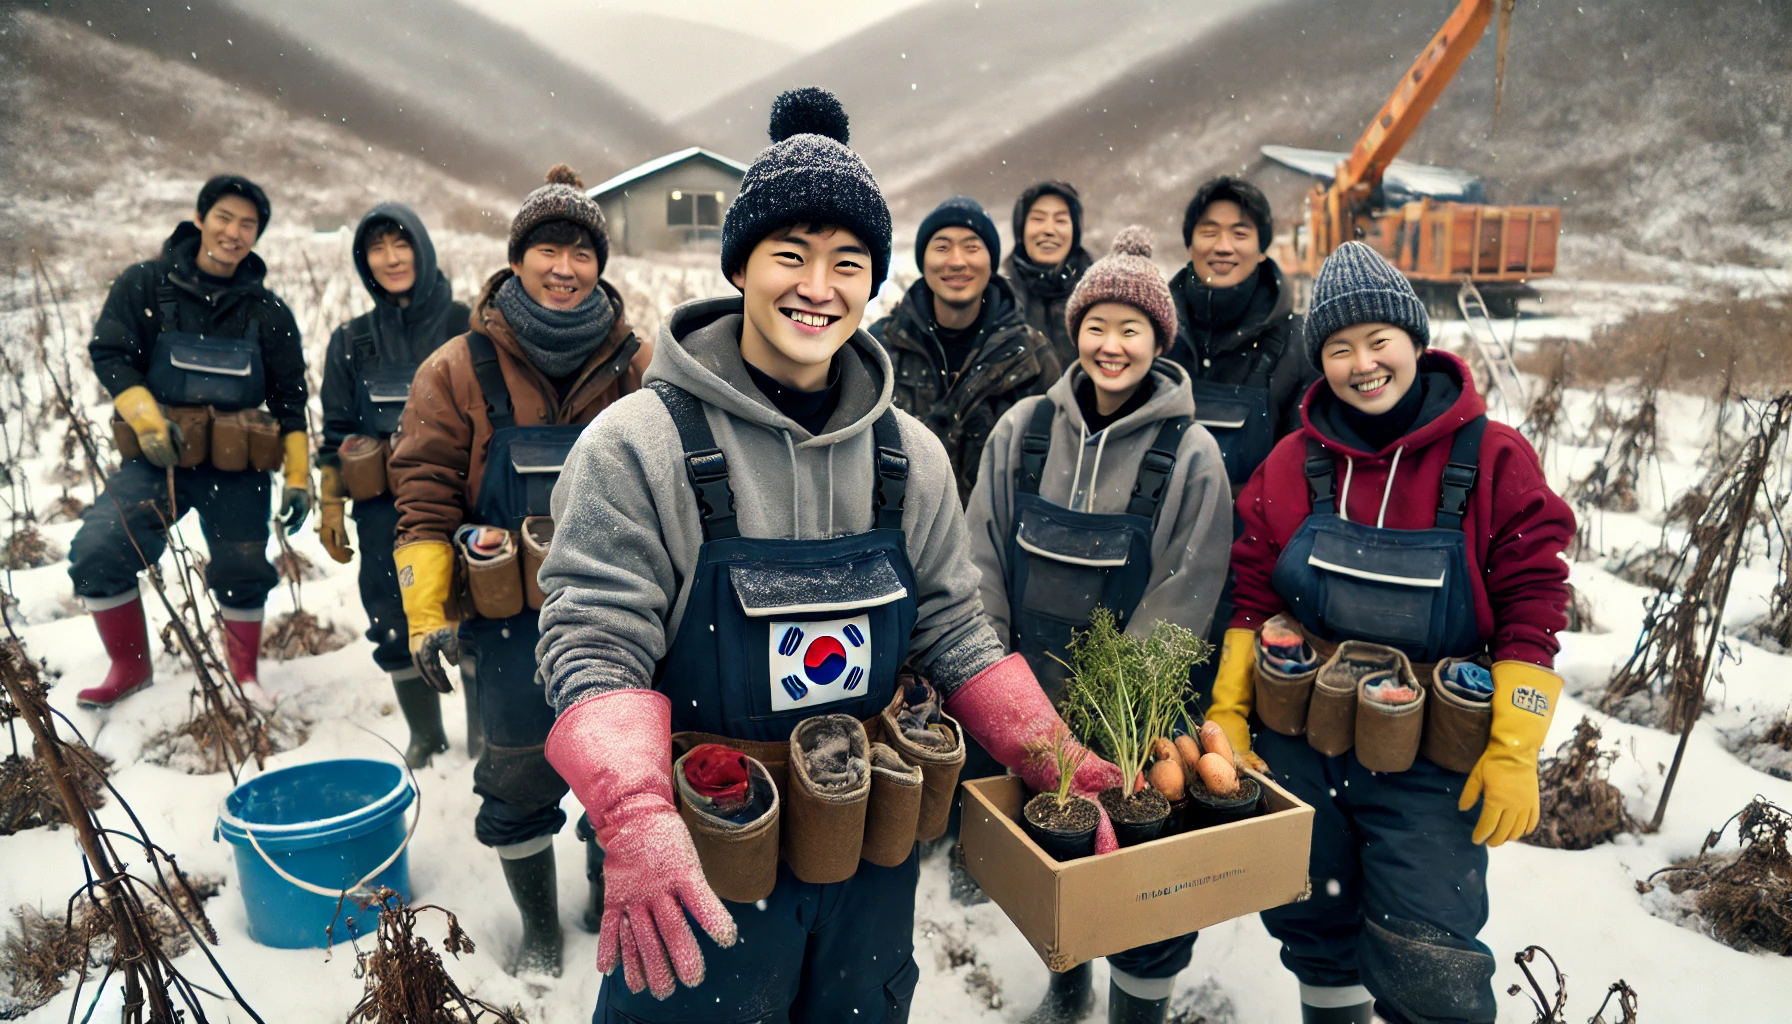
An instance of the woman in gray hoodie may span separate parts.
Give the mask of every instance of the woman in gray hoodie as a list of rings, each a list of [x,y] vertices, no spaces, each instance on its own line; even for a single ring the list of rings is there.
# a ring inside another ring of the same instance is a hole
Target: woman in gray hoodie
[[[1142,228],[1131,227],[1117,235],[1112,253],[1090,267],[1066,306],[1066,324],[1079,358],[1044,396],[1022,400],[1005,414],[990,437],[966,513],[984,608],[1007,647],[1025,657],[1054,701],[1067,678],[1061,659],[1075,629],[1085,629],[1096,605],[1108,607],[1131,634],[1145,636],[1162,619],[1206,636],[1226,577],[1232,535],[1229,485],[1217,442],[1198,422],[1187,371],[1162,355],[1175,336],[1174,300],[1150,257],[1150,240]],[[1189,961],[1193,935],[1110,956],[1110,1022],[1162,1024],[1175,976]],[[1041,1024],[1082,1020],[1093,1001],[1090,963],[1052,976],[1046,1000],[1027,1021]]]

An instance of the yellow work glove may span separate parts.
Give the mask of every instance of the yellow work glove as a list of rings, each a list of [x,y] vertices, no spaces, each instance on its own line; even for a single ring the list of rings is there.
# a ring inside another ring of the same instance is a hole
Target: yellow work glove
[[[339,467],[335,465],[323,465],[319,471],[320,516],[317,529],[323,546],[332,559],[341,564],[352,562],[354,553],[345,524],[346,493],[341,480]]]
[[[177,464],[184,439],[178,428],[167,420],[155,398],[144,385],[128,387],[114,398],[114,406],[120,417],[124,419],[136,434],[144,457],[157,468],[167,468]]]
[[[448,621],[446,607],[452,583],[454,554],[450,544],[444,541],[417,541],[397,547],[394,552],[400,590],[408,625],[409,643],[414,665],[424,680],[441,693],[452,692],[452,684],[438,657],[443,655],[451,665],[459,665],[459,649],[454,626]]]
[[[297,532],[310,511],[309,478],[310,474],[309,439],[304,431],[292,431],[283,436],[284,459],[283,474],[285,483],[279,515],[280,521],[288,536]]]
[[[1210,705],[1206,718],[1222,727],[1238,758],[1256,771],[1266,771],[1267,765],[1251,750],[1248,718],[1254,698],[1254,672],[1256,652],[1255,631],[1243,628],[1230,628],[1225,633]]]
[[[1540,820],[1538,757],[1563,686],[1561,678],[1545,669],[1520,661],[1501,661],[1494,664],[1491,733],[1486,750],[1470,772],[1458,808],[1468,811],[1480,797],[1483,809],[1471,840],[1492,847],[1533,832]]]

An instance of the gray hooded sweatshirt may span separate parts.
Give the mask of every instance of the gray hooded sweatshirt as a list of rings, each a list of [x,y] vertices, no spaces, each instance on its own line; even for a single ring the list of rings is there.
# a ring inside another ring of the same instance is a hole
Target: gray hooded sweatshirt
[[[1014,473],[1026,428],[1039,401],[1055,404],[1050,447],[1038,491],[1043,499],[1074,510],[1104,514],[1123,513],[1129,503],[1140,464],[1165,419],[1196,413],[1187,371],[1168,359],[1158,358],[1152,366],[1153,394],[1141,408],[1094,434],[1089,434],[1074,392],[1088,374],[1076,363],[1042,396],[1021,400],[999,420],[984,450],[977,482],[966,510],[974,560],[981,573],[981,603],[1003,641],[1010,637],[1010,608],[1005,582],[1014,507]],[[1143,638],[1160,619],[1178,624],[1206,637],[1226,578],[1232,535],[1231,491],[1217,444],[1206,428],[1192,422],[1182,437],[1150,547],[1152,569],[1145,594],[1129,621],[1127,632]]]
[[[605,690],[652,687],[655,668],[677,636],[703,541],[700,520],[675,422],[657,394],[647,387],[613,404],[588,426],[570,453],[553,495],[556,536],[538,577],[546,599],[540,615],[539,672],[558,711]],[[874,524],[874,423],[891,404],[892,370],[885,349],[861,329],[840,351],[839,404],[820,435],[813,435],[773,407],[752,382],[738,348],[743,314],[739,297],[685,303],[667,318],[644,380],[674,383],[700,400],[717,444],[727,457],[740,534],[745,537],[820,540],[866,532]],[[979,605],[977,575],[950,465],[938,439],[913,417],[897,411],[901,440],[909,465],[902,524],[916,581],[917,618],[909,648],[910,664],[948,694],[1004,654]]]

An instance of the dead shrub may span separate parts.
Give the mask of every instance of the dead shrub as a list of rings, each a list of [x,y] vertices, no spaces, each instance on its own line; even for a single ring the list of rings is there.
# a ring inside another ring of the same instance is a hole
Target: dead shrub
[[[262,657],[283,660],[317,655],[340,649],[348,644],[350,638],[347,632],[330,623],[320,622],[315,615],[301,610],[275,616],[264,633],[261,650]]]
[[[1761,735],[1759,742],[1773,745],[1792,752],[1792,717],[1788,717],[1777,720]]]
[[[32,828],[65,824],[67,820],[59,802],[46,762],[40,758],[9,755],[0,762],[0,836],[9,835]],[[79,743],[69,743],[81,756],[69,759],[77,784],[93,807],[102,806],[105,800],[104,772],[109,769],[111,763]]]
[[[488,1019],[497,1024],[526,1024],[518,1008],[500,1008],[463,993],[446,970],[441,957],[415,930],[420,911],[437,910],[447,918],[447,934],[441,946],[454,957],[475,951],[474,944],[460,927],[454,913],[433,905],[408,906],[395,891],[381,887],[367,906],[382,905],[374,949],[357,954],[357,975],[365,979],[364,997],[347,1018],[347,1024],[471,1024]]]
[[[1689,895],[1694,912],[1713,937],[1737,950],[1792,956],[1792,854],[1788,850],[1788,834],[1792,832],[1792,813],[1758,796],[1722,826],[1709,834],[1696,857],[1662,869],[1637,885],[1640,892],[1651,892],[1656,878],[1662,875],[1670,892],[1678,896]],[[1733,821],[1737,824],[1740,850],[1707,857]]]
[[[1544,339],[1533,352],[1516,357],[1521,371],[1548,377],[1555,370],[1552,346],[1565,341],[1575,353],[1565,373],[1571,387],[1591,387],[1637,375],[1638,369],[1649,365],[1663,348],[1670,352],[1665,377],[1676,391],[1715,396],[1721,392],[1729,365],[1742,393],[1758,395],[1792,384],[1792,303],[1780,294],[1745,299],[1734,294],[1686,301],[1666,310],[1631,313],[1618,323],[1601,327],[1585,342],[1562,339]]]
[[[61,559],[62,553],[53,545],[33,526],[28,525],[13,533],[0,551],[0,570],[13,571],[22,571],[49,565]]]
[[[1584,850],[1610,840],[1619,833],[1636,831],[1636,822],[1627,812],[1622,794],[1608,779],[1609,765],[1619,756],[1615,750],[1600,751],[1601,731],[1584,716],[1571,739],[1560,747],[1554,757],[1544,760],[1539,768],[1540,800],[1540,821],[1537,829],[1522,840],[1531,845],[1553,849]]]

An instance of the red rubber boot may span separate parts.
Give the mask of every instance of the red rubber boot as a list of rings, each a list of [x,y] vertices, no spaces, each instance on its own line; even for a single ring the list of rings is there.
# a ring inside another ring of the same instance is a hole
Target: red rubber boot
[[[248,620],[224,618],[226,654],[229,667],[244,695],[255,705],[264,709],[271,707],[273,702],[258,682],[258,659],[263,624],[261,619]]]
[[[92,708],[107,707],[151,683],[153,675],[145,613],[140,597],[133,597],[127,602],[92,613],[102,643],[111,660],[109,672],[101,685],[78,691],[77,700],[81,706]]]

